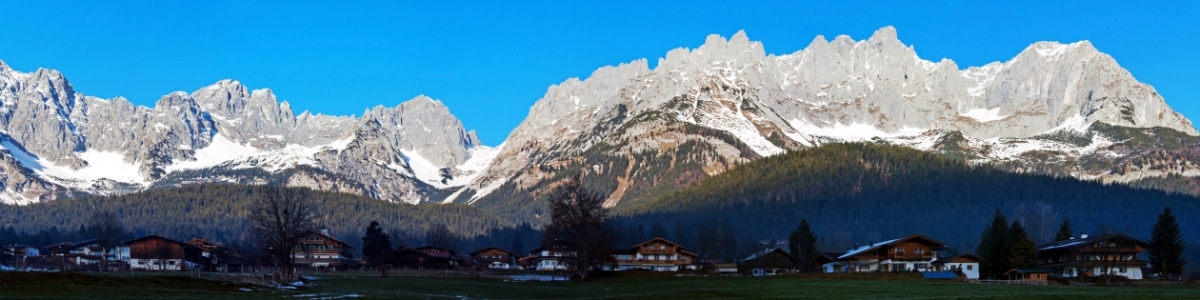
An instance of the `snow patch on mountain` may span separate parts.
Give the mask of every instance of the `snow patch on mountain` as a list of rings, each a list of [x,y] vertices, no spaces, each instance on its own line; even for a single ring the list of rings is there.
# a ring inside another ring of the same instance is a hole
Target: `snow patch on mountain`
[[[135,163],[124,162],[124,154],[114,152],[91,150],[74,153],[80,158],[87,162],[87,166],[77,169],[73,169],[68,166],[61,166],[43,158],[32,155],[13,143],[10,139],[4,138],[0,143],[11,155],[27,168],[57,184],[79,188],[85,188],[91,185],[92,181],[107,179],[120,182],[136,184],[145,186],[147,182],[139,173],[139,166]]]
[[[999,107],[991,109],[972,109],[960,115],[971,118],[983,123],[999,120],[1006,118],[1008,116],[1000,116],[1000,109]]]
[[[230,140],[221,134],[216,134],[210,143],[207,147],[197,150],[194,155],[195,160],[177,162],[167,167],[167,172],[189,169],[200,169],[215,166],[225,162],[245,157],[261,154],[263,151],[252,147],[236,143]]]

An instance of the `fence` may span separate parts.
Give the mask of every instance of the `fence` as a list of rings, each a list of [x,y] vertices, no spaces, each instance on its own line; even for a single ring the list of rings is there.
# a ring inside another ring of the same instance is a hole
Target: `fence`
[[[1008,285],[1048,285],[1048,281],[1040,280],[975,280],[970,282],[978,284],[985,284]]]

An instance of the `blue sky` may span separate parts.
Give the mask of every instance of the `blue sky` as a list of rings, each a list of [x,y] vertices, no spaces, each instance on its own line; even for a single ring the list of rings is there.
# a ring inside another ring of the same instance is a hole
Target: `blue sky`
[[[192,91],[227,77],[239,80],[253,89],[270,88],[297,110],[340,115],[359,114],[376,105],[394,106],[421,93],[443,101],[467,128],[477,130],[485,144],[498,145],[527,114],[529,108],[551,86],[571,77],[585,77],[598,68],[647,57],[652,63],[673,48],[699,46],[710,33],[728,36],[744,28],[752,40],[762,41],[768,53],[791,53],[803,48],[819,33],[831,38],[844,33],[860,41],[882,26],[895,25],[904,44],[914,45],[920,57],[935,61],[948,57],[963,67],[1010,59],[1031,43],[1044,40],[1070,42],[1088,39],[1101,51],[1112,55],[1140,81],[1154,85],[1172,107],[1193,119],[1200,119],[1200,56],[1195,54],[1200,47],[1200,1],[959,1],[939,3],[928,1],[794,1],[506,1],[502,2],[398,1],[357,2],[123,1],[111,3],[60,1],[4,1],[0,33],[0,59],[22,72],[48,67],[64,72],[78,92],[105,98],[123,96],[137,104],[151,106],[161,96],[176,90]]]

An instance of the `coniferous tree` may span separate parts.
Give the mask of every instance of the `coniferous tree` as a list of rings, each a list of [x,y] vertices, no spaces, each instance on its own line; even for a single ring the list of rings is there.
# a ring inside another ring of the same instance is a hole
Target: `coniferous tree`
[[[1011,242],[1007,255],[1008,268],[1014,269],[1029,268],[1035,267],[1037,262],[1037,256],[1036,247],[1021,224],[1017,222],[1013,222],[1010,229],[1009,238]]]
[[[1009,225],[1003,213],[997,208],[994,213],[993,217],[982,234],[981,240],[977,249],[981,258],[985,259],[982,265],[985,274],[995,277],[1008,270],[1007,258],[1009,251],[1008,243]]]
[[[370,265],[375,266],[381,265],[390,254],[392,249],[392,244],[389,237],[383,230],[377,221],[372,221],[367,228],[365,233],[362,239],[363,243],[362,247],[363,257]]]
[[[1070,239],[1074,235],[1072,227],[1068,218],[1064,218],[1063,222],[1060,225],[1056,234],[1054,242],[1061,241]]]
[[[1156,269],[1160,274],[1173,277],[1181,275],[1186,261],[1182,256],[1184,249],[1182,238],[1182,234],[1175,216],[1171,211],[1170,207],[1166,207],[1159,216],[1151,232],[1151,238],[1149,242],[1151,247],[1149,256],[1152,267]]]
[[[790,254],[799,260],[799,268],[806,269],[807,263],[816,255],[818,250],[816,245],[817,237],[806,219],[803,219],[797,228],[793,230],[789,236],[788,243]]]
[[[524,250],[523,242],[521,241],[520,232],[519,230],[515,230],[511,243],[511,249],[508,250],[514,253],[522,254]]]

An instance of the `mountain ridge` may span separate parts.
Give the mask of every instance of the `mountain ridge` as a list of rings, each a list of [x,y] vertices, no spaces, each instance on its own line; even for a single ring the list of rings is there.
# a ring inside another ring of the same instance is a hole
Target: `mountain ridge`
[[[670,49],[652,70],[646,58],[597,69],[587,79],[572,78],[551,86],[500,146],[487,147],[438,101],[421,95],[391,108],[380,105],[365,109],[361,117],[297,113],[269,89],[252,90],[229,78],[189,93],[177,91],[164,96],[152,107],[136,106],[121,97],[105,100],[75,92],[61,72],[45,69],[23,74],[0,62],[0,140],[5,149],[0,156],[4,202],[29,203],[86,194],[111,195],[155,187],[215,182],[281,184],[347,192],[397,202],[469,203],[508,212],[517,219],[536,222],[540,213],[538,198],[567,172],[585,172],[594,180],[593,187],[609,194],[608,206],[652,198],[761,158],[835,142],[874,141],[945,154],[977,163],[1000,164],[1015,172],[1046,173],[1107,182],[1134,183],[1141,179],[1200,175],[1200,162],[1186,153],[1200,146],[1193,123],[1169,107],[1163,98],[1086,41],[1073,43],[1041,42],[1030,45],[1008,61],[961,69],[953,60],[927,61],[900,41],[895,28],[888,25],[861,42],[841,34],[830,41],[819,35],[805,48],[789,54],[768,54],[742,30],[728,38],[710,34],[699,47]],[[1161,128],[1172,131],[1154,138],[1128,138],[1127,128],[1151,135]],[[1165,150],[1163,143],[1184,145]],[[1155,186],[1184,186],[1168,182]]]

